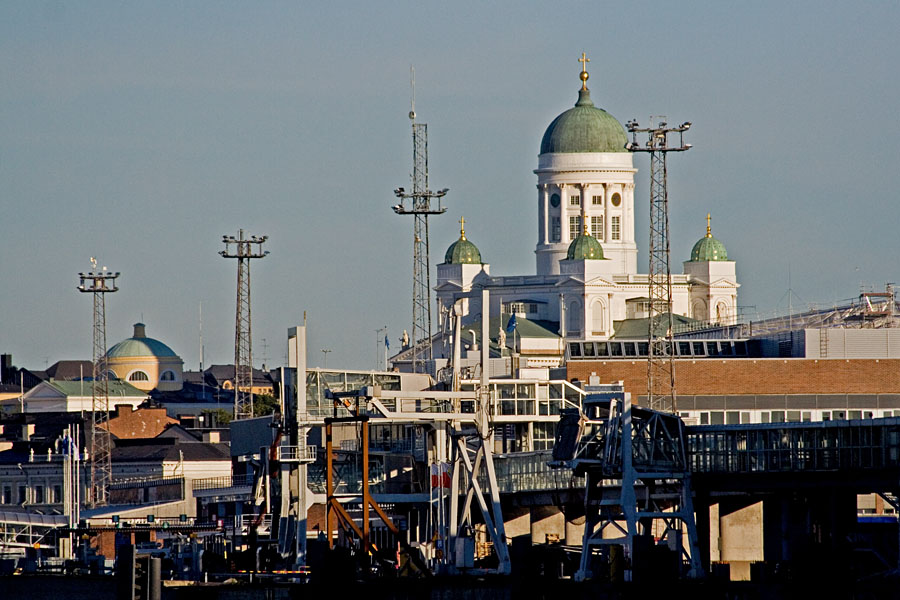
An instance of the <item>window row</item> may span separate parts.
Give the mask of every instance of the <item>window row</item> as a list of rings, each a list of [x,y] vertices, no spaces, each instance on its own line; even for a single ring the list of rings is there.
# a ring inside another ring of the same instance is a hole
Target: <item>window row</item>
[[[581,206],[581,195],[577,193],[569,195],[569,206]],[[621,204],[621,195],[618,193],[614,193],[609,200],[613,207],[619,207]],[[592,195],[591,200],[591,204],[595,206],[602,205],[603,203],[603,195]],[[559,206],[560,202],[560,196],[557,194],[553,194],[550,199],[551,205],[555,208]]]
[[[62,485],[56,485],[49,486],[39,485],[28,486],[24,484],[16,485],[4,485],[0,494],[0,504],[6,505],[47,504],[58,504],[62,503]]]
[[[687,422],[702,425],[725,425],[779,423],[814,422],[827,421],[869,419],[884,417],[900,416],[900,410],[868,410],[862,409],[820,410],[725,411],[684,411],[680,414]]]
[[[568,347],[569,358],[577,359],[588,358],[604,358],[647,357],[649,352],[649,346],[647,341],[606,341],[604,342],[569,342]],[[684,357],[745,357],[758,355],[754,347],[749,345],[747,340],[723,340],[719,341],[674,341],[674,355]]]
[[[604,238],[604,215],[590,216],[590,234],[595,238],[602,241]],[[569,224],[568,241],[572,241],[583,232],[582,220],[581,216],[569,216]],[[610,240],[617,241],[621,239],[621,217],[617,215],[610,218]],[[551,242],[561,242],[561,223],[559,217],[552,217],[551,222]]]

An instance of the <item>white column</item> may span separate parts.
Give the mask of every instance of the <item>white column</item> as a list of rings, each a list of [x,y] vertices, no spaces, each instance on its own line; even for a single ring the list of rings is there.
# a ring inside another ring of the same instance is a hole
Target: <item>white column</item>
[[[559,243],[564,243],[568,240],[567,236],[568,218],[568,198],[565,192],[566,184],[561,182],[558,186],[558,191],[560,198],[560,204],[559,208],[560,216],[560,238]]]
[[[621,193],[623,205],[623,225],[626,229],[623,233],[623,241],[630,242],[634,242],[634,236],[635,232],[634,223],[634,212],[633,193],[631,193],[632,184],[622,184],[622,189]]]
[[[604,212],[604,242],[609,243],[611,239],[610,231],[611,233],[610,201],[610,194],[611,196],[610,184],[604,184],[603,200]]]
[[[583,227],[586,222],[589,228],[588,231],[591,231],[590,226],[590,211],[593,207],[591,203],[591,185],[583,182],[582,187],[582,213],[584,221],[582,225]]]
[[[547,184],[539,184],[538,188],[540,192],[542,205],[541,223],[543,230],[539,232],[539,242],[543,244],[549,243],[549,193]]]

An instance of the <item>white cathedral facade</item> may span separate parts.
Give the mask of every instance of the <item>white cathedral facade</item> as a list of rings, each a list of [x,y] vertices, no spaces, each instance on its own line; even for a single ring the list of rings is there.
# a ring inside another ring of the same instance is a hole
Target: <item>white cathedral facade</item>
[[[490,274],[490,268],[462,228],[459,240],[447,250],[444,262],[437,266],[436,294],[443,314],[453,309],[470,323],[481,317],[481,289],[486,286],[491,292],[490,316],[516,314],[518,318],[557,324],[559,337],[571,340],[605,340],[615,335],[617,322],[648,317],[648,276],[638,272],[638,251],[635,241],[635,222],[634,204],[635,174],[632,153],[625,148],[627,137],[624,128],[612,115],[594,105],[586,85],[587,73],[582,70],[582,86],[575,106],[559,115],[547,128],[541,143],[537,169],[537,219],[536,272],[532,275],[499,276]],[[702,322],[731,325],[737,319],[737,281],[734,261],[728,259],[724,245],[712,236],[708,222],[706,235],[695,244],[681,274],[672,274],[674,314]]]

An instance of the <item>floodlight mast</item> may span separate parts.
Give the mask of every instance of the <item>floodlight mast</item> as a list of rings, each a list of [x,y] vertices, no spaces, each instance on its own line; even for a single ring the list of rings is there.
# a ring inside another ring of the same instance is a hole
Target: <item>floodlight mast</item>
[[[110,273],[104,266],[101,271],[81,272],[79,276],[80,282],[77,289],[83,293],[90,293],[93,297],[93,351],[92,394],[90,448],[90,494],[88,500],[90,507],[107,506],[109,498],[109,485],[111,481],[111,435],[104,425],[109,417],[109,394],[107,360],[105,305],[105,294],[117,292],[116,279],[121,273]],[[91,258],[92,266],[96,270],[97,260]]]
[[[449,190],[445,188],[435,192],[428,188],[428,160],[427,123],[416,123],[414,72],[411,68],[412,102],[409,118],[412,122],[413,142],[413,158],[412,191],[408,192],[402,187],[393,190],[396,197],[400,199],[400,203],[391,207],[397,215],[414,215],[413,260],[413,302],[412,329],[410,338],[412,373],[426,372],[426,365],[432,358],[431,334],[432,330],[430,272],[430,257],[428,216],[442,214],[448,209],[442,206],[441,200]],[[438,200],[436,208],[430,203],[434,199]],[[407,208],[406,200],[410,201]]]
[[[686,122],[676,127],[668,127],[663,116],[655,126],[642,127],[634,120],[626,122],[626,128],[632,135],[632,141],[626,144],[626,149],[632,152],[645,152],[650,154],[651,164],[649,261],[648,284],[649,289],[648,350],[648,387],[647,404],[650,409],[677,413],[677,400],[675,379],[673,306],[670,255],[666,155],[670,152],[681,152],[690,149],[691,145],[683,142],[683,133],[691,127],[691,122]],[[640,133],[647,133],[647,143],[642,147],[637,139]],[[678,134],[678,145],[670,144],[669,134]]]
[[[270,253],[262,250],[262,244],[267,241],[268,236],[254,236],[244,239],[244,229],[240,229],[238,237],[223,235],[222,240],[227,248],[219,253],[222,257],[238,259],[236,314],[235,323],[234,393],[234,420],[253,418],[253,390],[252,335],[250,277],[250,259],[263,258]]]

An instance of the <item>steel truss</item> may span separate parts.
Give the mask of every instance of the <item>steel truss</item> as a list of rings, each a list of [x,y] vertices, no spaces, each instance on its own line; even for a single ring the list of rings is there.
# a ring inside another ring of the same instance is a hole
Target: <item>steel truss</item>
[[[101,272],[79,273],[80,283],[78,287],[80,292],[93,294],[93,336],[92,408],[90,442],[90,493],[89,502],[91,506],[103,506],[108,503],[111,474],[111,434],[104,426],[109,417],[109,397],[108,374],[106,359],[107,347],[105,309],[105,294],[117,292],[116,279],[120,274],[107,272],[105,266]]]
[[[688,150],[692,146],[683,143],[683,134],[690,126],[689,121],[676,128],[668,128],[663,120],[656,127],[642,128],[633,120],[625,124],[633,139],[626,147],[633,152],[646,152],[650,154],[651,162],[649,262],[649,312],[648,339],[649,343],[648,362],[648,393],[647,404],[651,409],[672,412],[677,411],[674,364],[673,322],[667,187],[667,174],[666,157],[668,153]],[[667,139],[670,133],[679,133],[679,145],[670,147]],[[641,147],[637,140],[637,133],[648,133],[647,146]]]
[[[580,566],[575,579],[584,580],[592,578],[591,563],[595,548],[614,545],[623,546],[628,570],[641,569],[646,558],[636,551],[638,544],[654,537],[667,540],[670,550],[678,552],[690,578],[703,577],[692,497],[684,424],[678,417],[669,413],[632,406],[629,396],[623,392],[617,394],[589,395],[585,398],[583,412],[573,411],[563,416],[554,453],[555,465],[571,467],[586,478],[585,499],[586,518]],[[686,531],[688,539],[686,545],[681,535]]]
[[[267,240],[267,236],[253,236],[248,239],[244,239],[244,231],[240,229],[238,238],[231,236],[222,236],[227,248],[219,253],[222,257],[238,259],[236,310],[235,324],[234,391],[235,395],[234,406],[234,420],[250,418],[254,417],[252,388],[253,382],[250,266],[250,259],[265,257],[270,252],[262,250],[262,244]]]

